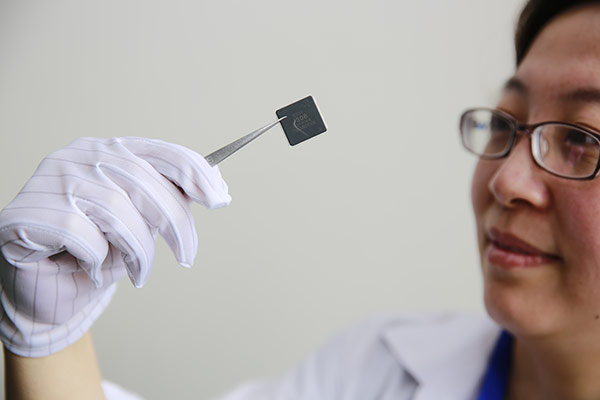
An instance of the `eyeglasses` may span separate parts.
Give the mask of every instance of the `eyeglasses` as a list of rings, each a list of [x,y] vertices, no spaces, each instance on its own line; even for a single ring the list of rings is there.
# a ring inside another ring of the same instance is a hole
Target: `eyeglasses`
[[[517,135],[528,134],[531,138],[531,152],[534,160],[539,167],[552,174],[564,178],[578,180],[589,180],[594,178],[600,169],[600,133],[574,124],[550,121],[531,125],[522,124],[510,115],[498,110],[483,108],[465,110],[460,119],[460,131],[463,144],[466,149],[482,158],[489,159],[499,159],[507,156],[517,141]]]

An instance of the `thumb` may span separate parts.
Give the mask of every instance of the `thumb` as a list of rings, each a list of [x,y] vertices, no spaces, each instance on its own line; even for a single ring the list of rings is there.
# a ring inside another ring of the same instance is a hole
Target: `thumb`
[[[211,209],[227,206],[231,201],[227,185],[221,176],[218,167],[211,167],[201,155],[183,146],[154,139],[135,137],[124,137],[120,139],[122,145],[134,154],[151,164],[156,170],[181,188],[190,198],[204,206]]]

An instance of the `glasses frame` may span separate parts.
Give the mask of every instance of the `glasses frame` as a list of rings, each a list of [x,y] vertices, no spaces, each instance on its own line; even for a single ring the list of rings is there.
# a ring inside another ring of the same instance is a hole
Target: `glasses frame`
[[[504,158],[508,156],[516,143],[518,136],[527,134],[530,138],[530,151],[535,164],[543,170],[555,176],[566,179],[573,180],[591,180],[597,177],[600,167],[600,151],[594,172],[587,176],[575,177],[560,174],[551,170],[540,164],[536,156],[539,152],[534,146],[534,136],[539,128],[548,125],[559,125],[577,129],[593,137],[598,144],[600,150],[600,132],[584,126],[560,121],[546,121],[534,124],[525,124],[521,123],[511,115],[503,111],[497,109],[482,107],[476,107],[465,110],[461,115],[459,126],[459,131],[462,143],[464,148],[471,153],[476,155],[481,158],[491,160]],[[496,155],[483,155],[476,152],[469,148],[465,142],[462,128],[464,120],[468,114],[477,111],[488,111],[504,118],[509,123],[512,128],[510,140],[505,151]]]

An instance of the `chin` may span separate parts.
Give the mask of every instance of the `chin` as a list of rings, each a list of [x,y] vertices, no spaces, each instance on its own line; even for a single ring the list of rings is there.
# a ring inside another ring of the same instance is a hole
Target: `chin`
[[[519,282],[500,282],[485,280],[484,285],[484,301],[487,312],[493,320],[506,330],[519,337],[536,337],[550,335],[560,330],[560,316],[556,313],[561,308],[556,306],[550,297],[532,290]]]

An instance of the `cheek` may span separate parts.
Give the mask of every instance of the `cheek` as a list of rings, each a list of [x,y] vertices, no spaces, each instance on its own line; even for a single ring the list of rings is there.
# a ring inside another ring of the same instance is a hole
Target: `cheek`
[[[495,170],[493,163],[488,160],[480,160],[477,164],[473,175],[471,189],[471,197],[473,209],[477,221],[479,224],[480,219],[487,208],[493,201],[492,195],[489,189],[489,183]]]
[[[557,243],[565,259],[570,279],[575,281],[579,284],[593,284],[600,290],[600,190],[595,193],[568,192],[555,195],[555,208],[559,225]],[[590,199],[599,199],[591,202]]]
[[[585,319],[600,315],[600,186],[594,181],[590,181],[594,186],[587,187],[583,190],[579,187],[563,187],[554,191],[555,233],[555,239],[564,260],[563,267],[561,271],[562,285],[562,298],[571,306],[571,310],[580,310],[574,314]]]

